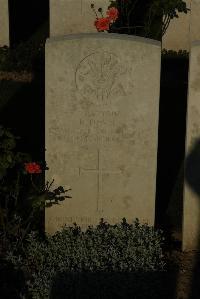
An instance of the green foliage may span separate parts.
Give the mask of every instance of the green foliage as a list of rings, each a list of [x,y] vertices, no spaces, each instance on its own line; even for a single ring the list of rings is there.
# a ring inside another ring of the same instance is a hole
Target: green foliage
[[[189,58],[189,52],[186,50],[178,50],[180,51],[169,50],[163,49],[162,52],[162,57],[165,58]]]
[[[45,43],[47,35],[47,30],[48,24],[45,23],[28,41],[22,42],[18,45],[13,48],[12,49],[6,46],[0,48],[0,71],[25,71],[30,72],[34,70],[44,68],[44,59]]]
[[[16,152],[16,140],[21,138],[15,136],[11,133],[10,129],[3,128],[3,126],[0,126],[0,238],[2,247],[7,248],[9,243],[14,237],[18,235],[21,222],[21,219],[19,215],[19,211],[21,207],[19,199],[19,195],[21,190],[20,182],[21,176],[21,165],[25,162],[31,159],[30,155],[26,153]],[[3,248],[0,249],[3,251]]]
[[[187,13],[189,9],[186,7],[186,3],[181,0],[130,0],[122,1],[124,0],[110,0],[110,4],[109,7],[117,7],[119,11],[119,17],[115,23],[111,27],[109,32],[114,32],[130,34],[134,34],[145,37],[154,39],[161,40],[167,29],[170,23],[171,19],[178,18],[177,12],[182,13]]]
[[[8,169],[15,168],[13,167],[17,164],[21,163],[25,160],[29,160],[30,159],[30,155],[19,152],[17,153],[15,152],[16,144],[16,140],[18,140],[21,138],[18,136],[14,136],[8,128],[7,129],[0,125],[0,182],[2,182],[1,180],[4,178],[7,173]]]
[[[29,71],[27,72],[34,71],[36,59],[37,61],[37,67],[39,63],[42,64],[44,60],[44,43],[41,43],[39,46],[38,43],[31,40],[31,41],[25,43],[21,43],[17,48],[13,49],[11,49],[7,47],[1,47],[0,50],[0,70],[3,71]]]
[[[20,249],[23,245],[23,241],[27,234],[33,229],[37,228],[37,225],[40,225],[40,216],[45,207],[49,207],[62,201],[66,198],[71,198],[69,196],[61,194],[68,192],[61,186],[60,186],[52,191],[49,190],[54,181],[54,179],[50,185],[48,181],[44,187],[43,179],[38,174],[34,174],[39,178],[38,183],[38,187],[34,185],[32,178],[33,174],[29,174],[25,171],[24,164],[31,161],[31,156],[26,153],[16,152],[16,140],[21,138],[13,135],[10,130],[0,126],[0,246],[0,254],[2,254],[12,247]],[[39,162],[42,166],[43,170],[47,170],[46,163]]]
[[[122,273],[133,272],[148,272],[163,271],[165,267],[161,247],[163,239],[161,231],[157,231],[146,224],[140,225],[138,218],[133,224],[128,224],[124,217],[122,223],[113,226],[106,223],[101,219],[100,224],[95,228],[91,226],[84,233],[75,223],[73,227],[63,227],[62,231],[56,233],[52,236],[46,234],[46,239],[42,242],[35,231],[30,233],[26,241],[26,246],[22,255],[16,255],[13,250],[9,252],[6,259],[14,264],[16,269],[24,271],[25,277],[27,277],[27,284],[29,293],[33,299],[40,298],[49,298],[51,286],[57,273],[83,273],[88,272],[92,273],[101,272],[118,272]]]

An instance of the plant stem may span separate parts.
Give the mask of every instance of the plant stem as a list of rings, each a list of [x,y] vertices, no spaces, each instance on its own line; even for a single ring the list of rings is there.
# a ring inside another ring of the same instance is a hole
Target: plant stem
[[[163,27],[162,32],[162,37],[164,35],[169,25],[170,21],[170,17],[168,14],[167,20]]]
[[[91,7],[95,14],[98,20],[98,16],[94,8],[95,7]]]
[[[135,7],[138,1],[139,0],[136,0],[132,7],[131,8],[128,14],[127,19],[127,23],[129,28],[131,28],[130,25],[130,18],[131,14]],[[127,31],[130,33],[130,30]]]
[[[40,192],[40,191],[33,182],[32,175],[31,173],[31,182],[34,188],[39,192]]]

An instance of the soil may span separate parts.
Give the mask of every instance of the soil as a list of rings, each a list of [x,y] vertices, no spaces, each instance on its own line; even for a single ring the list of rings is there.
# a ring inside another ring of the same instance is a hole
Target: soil
[[[168,248],[163,249],[168,265],[168,279],[169,283],[168,287],[173,289],[173,297],[169,299],[200,299],[200,251],[188,251],[182,252],[181,247],[181,233],[176,232],[172,232],[171,237],[172,235],[171,241],[169,237],[169,242],[167,244]],[[174,277],[170,281],[170,275]]]
[[[200,252],[193,252],[195,251],[187,252],[182,252],[175,250],[173,250],[169,258],[174,265],[174,269],[177,267],[178,270],[175,278],[176,280],[175,284],[176,286],[174,292],[174,298],[179,299],[195,299],[200,298],[200,271],[199,267],[200,259]]]

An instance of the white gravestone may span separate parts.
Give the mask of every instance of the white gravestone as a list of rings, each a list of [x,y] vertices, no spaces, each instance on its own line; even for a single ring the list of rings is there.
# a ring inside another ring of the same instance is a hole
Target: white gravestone
[[[46,180],[50,181],[55,178],[55,186],[71,187],[71,199],[67,199],[59,205],[46,209],[46,232],[53,233],[61,228],[63,224],[72,225],[74,221],[84,229],[91,225],[97,225],[101,217],[112,224],[121,221],[123,217],[132,222],[137,217],[143,222],[154,225],[157,151],[160,75],[161,49],[160,42],[133,36],[112,34],[96,33],[98,34],[86,34],[72,35],[61,38],[50,38],[46,44],[46,75],[45,136],[46,158],[49,169],[46,173]]]
[[[0,0],[0,47],[7,46],[9,46],[10,42],[9,37],[9,13],[8,4],[8,0]]]
[[[94,3],[96,12],[100,6],[103,10],[103,16],[106,17],[106,13],[107,9],[110,4],[109,0],[50,0],[50,37],[60,36],[68,34],[81,33],[96,33],[97,31],[96,27],[94,26],[94,22],[96,18],[95,14],[91,8],[91,4]],[[101,14],[98,13],[98,17],[101,17]]]
[[[162,48],[164,48],[168,50],[170,50],[170,49],[175,51],[184,50],[190,51],[191,45],[192,42],[200,39],[200,0],[185,0],[186,6],[186,7],[191,10],[187,12],[187,14],[180,12],[182,13],[177,13],[179,17],[177,18],[173,18],[170,22],[169,26],[162,40]]]
[[[199,250],[200,246],[199,242],[200,238],[200,188],[199,190],[200,182],[199,184],[200,176],[200,150],[199,146],[200,138],[200,40],[192,43],[190,55],[189,77],[188,94],[187,122],[186,139],[185,169],[184,199],[183,212],[183,241],[182,248],[184,251],[191,250]]]

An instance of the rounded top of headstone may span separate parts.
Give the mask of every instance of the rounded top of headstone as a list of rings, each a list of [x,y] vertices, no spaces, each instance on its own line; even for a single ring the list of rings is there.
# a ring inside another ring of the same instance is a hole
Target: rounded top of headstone
[[[111,33],[101,33],[97,32],[99,33],[86,33],[74,34],[70,34],[62,36],[52,37],[47,39],[46,42],[51,42],[64,40],[68,40],[86,38],[93,38],[108,39],[115,39],[126,40],[135,41],[148,44],[154,45],[159,47],[161,46],[161,42],[156,40],[151,39],[138,36],[134,35],[121,34]]]

